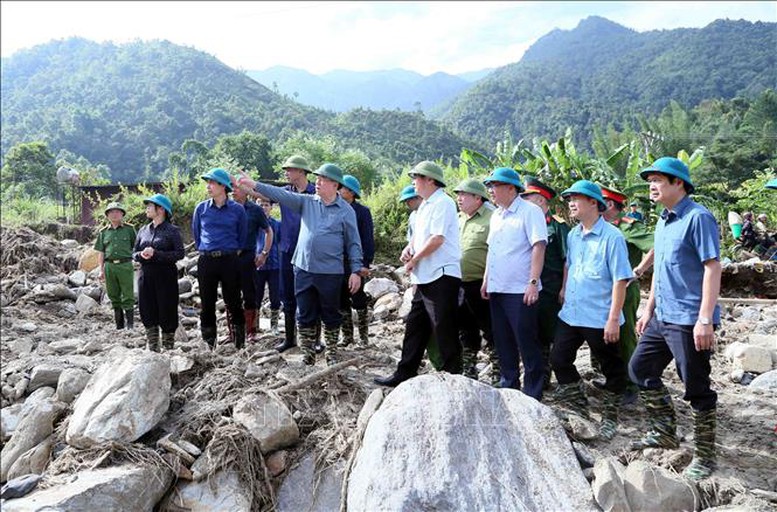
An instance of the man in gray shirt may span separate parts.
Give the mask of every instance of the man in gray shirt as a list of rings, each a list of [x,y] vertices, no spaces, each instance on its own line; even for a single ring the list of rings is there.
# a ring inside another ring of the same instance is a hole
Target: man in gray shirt
[[[353,294],[360,288],[361,278],[358,273],[362,267],[362,250],[354,210],[336,193],[343,184],[343,171],[333,163],[325,163],[316,170],[315,195],[294,194],[279,187],[255,182],[244,173],[239,180],[239,186],[252,189],[261,196],[285,206],[301,215],[300,236],[292,259],[295,277],[295,294],[297,301],[297,318],[300,348],[303,352],[303,363],[310,365],[315,364],[316,326],[323,321],[326,346],[326,360],[329,365],[336,364],[336,345],[342,318],[339,309],[341,287],[344,276],[343,262],[347,255],[351,273],[348,278],[349,291]]]

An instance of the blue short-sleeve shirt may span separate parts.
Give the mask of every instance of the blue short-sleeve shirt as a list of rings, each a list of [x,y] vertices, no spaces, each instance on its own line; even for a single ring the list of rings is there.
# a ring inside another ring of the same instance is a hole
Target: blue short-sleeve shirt
[[[619,229],[607,222],[600,216],[590,231],[584,234],[582,224],[579,224],[569,232],[567,240],[567,263],[568,269],[564,303],[558,317],[570,326],[601,329],[605,327],[612,302],[612,290],[617,281],[632,279],[634,275],[629,261],[626,241]],[[624,324],[625,318],[621,310],[619,317],[619,325]]]
[[[654,285],[655,309],[656,318],[663,322],[681,325],[694,325],[697,321],[702,298],[702,290],[705,260],[720,259],[719,232],[715,218],[707,209],[686,196],[671,210],[664,210],[656,226],[655,234]],[[712,320],[714,324],[720,324],[720,307],[716,304]]]

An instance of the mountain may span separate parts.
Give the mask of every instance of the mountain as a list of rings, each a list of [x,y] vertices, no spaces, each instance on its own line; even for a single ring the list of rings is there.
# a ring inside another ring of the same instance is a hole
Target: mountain
[[[404,164],[416,154],[456,156],[467,142],[419,114],[362,111],[341,115],[304,105],[276,93],[205,53],[165,41],[137,42],[123,45],[101,44],[78,38],[49,42],[18,53],[2,61],[2,151],[4,155],[15,143],[44,140],[55,154],[62,148],[85,157],[94,164],[103,163],[111,168],[113,181],[133,182],[143,175],[157,176],[165,170],[170,153],[180,151],[184,140],[194,139],[211,146],[219,136],[247,131],[260,133],[273,142],[278,142],[300,130],[315,136],[334,135],[343,146],[361,149],[370,157],[388,158]],[[376,125],[367,131],[355,131],[351,123],[361,126],[366,116]]]
[[[279,93],[305,104],[333,111],[342,112],[355,108],[388,109],[399,109],[405,111],[429,111],[439,104],[449,101],[470,87],[479,77],[484,76],[489,70],[475,71],[462,76],[457,76],[441,72],[426,76],[408,70],[398,69],[362,72],[342,70],[335,70],[318,76],[303,70],[281,66],[276,66],[260,71],[247,71],[248,76]]]
[[[701,29],[675,29],[639,33],[600,17],[588,17],[572,30],[555,30],[542,37],[528,49],[521,61],[496,69],[454,100],[439,118],[454,130],[489,145],[502,138],[506,129],[517,139],[524,137],[558,137],[569,126],[573,127],[576,141],[585,145],[590,142],[593,125],[632,123],[637,115],[656,115],[674,99],[687,110],[707,99],[729,99],[739,96],[753,98],[765,89],[777,87],[777,23],[718,20]]]

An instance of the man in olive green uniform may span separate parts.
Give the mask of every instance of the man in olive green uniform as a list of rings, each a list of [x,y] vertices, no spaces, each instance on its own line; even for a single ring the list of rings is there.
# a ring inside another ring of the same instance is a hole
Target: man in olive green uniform
[[[630,263],[638,279],[652,265],[654,234],[643,222],[627,215],[624,210],[627,199],[626,195],[612,188],[601,186],[603,196],[607,204],[607,208],[603,215],[607,221],[619,228],[626,240]],[[620,330],[620,342],[622,356],[627,365],[637,345],[636,324],[636,316],[640,301],[640,290],[638,282],[635,278],[627,287],[623,310],[625,321]],[[636,386],[630,382],[625,402],[632,402],[636,397]]]
[[[132,262],[132,255],[136,237],[135,228],[123,222],[126,212],[120,203],[114,202],[107,206],[105,214],[111,224],[99,232],[93,248],[99,252],[100,277],[105,283],[107,294],[112,304],[117,329],[124,329],[126,320],[126,327],[130,329],[134,328],[134,270]]]
[[[551,348],[555,335],[559,312],[562,304],[560,293],[562,288],[567,249],[567,236],[570,230],[562,217],[551,215],[549,211],[549,203],[558,194],[551,188],[535,178],[527,178],[525,191],[522,197],[540,207],[545,215],[548,235],[548,241],[546,246],[543,269],[540,278],[542,289],[539,293],[538,304],[538,336],[542,349],[543,364],[545,369],[544,389],[550,386],[551,372],[549,357]]]
[[[491,326],[490,304],[482,297],[480,292],[486,267],[486,259],[488,251],[487,241],[492,213],[490,206],[488,191],[481,181],[469,178],[462,181],[453,189],[457,194],[458,216],[461,252],[460,264],[462,273],[462,279],[458,310],[459,338],[463,346],[462,358],[464,375],[474,379],[478,378],[476,367],[478,353],[482,339],[486,340],[486,352],[492,365],[492,384],[498,383],[500,378],[499,364],[494,348]]]

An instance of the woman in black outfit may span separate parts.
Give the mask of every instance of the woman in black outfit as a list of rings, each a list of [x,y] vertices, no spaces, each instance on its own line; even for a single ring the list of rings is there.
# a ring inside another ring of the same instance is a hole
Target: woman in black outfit
[[[139,279],[139,307],[141,320],[146,330],[147,348],[158,353],[160,349],[160,327],[162,344],[165,349],[173,349],[175,334],[178,324],[178,274],[176,262],[184,257],[184,250],[179,228],[171,223],[172,213],[172,204],[169,198],[160,193],[143,200],[146,207],[146,216],[152,221],[140,230],[137,236],[132,258],[141,264]]]

